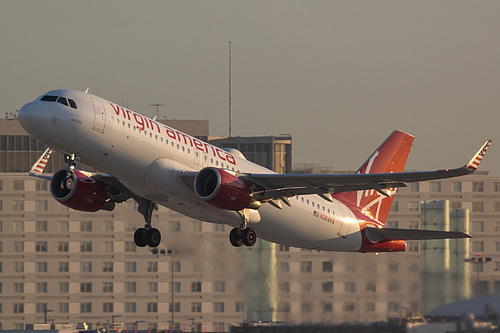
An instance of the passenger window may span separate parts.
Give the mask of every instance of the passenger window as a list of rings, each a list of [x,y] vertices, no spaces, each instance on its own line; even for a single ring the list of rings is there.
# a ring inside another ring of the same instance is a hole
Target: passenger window
[[[58,98],[58,96],[48,95],[46,95],[42,97],[41,100],[42,101],[55,102]]]
[[[62,97],[61,97],[56,101],[64,105],[68,106],[68,103],[66,98]]]
[[[71,99],[68,99],[69,104],[72,108],[77,109],[77,106],[75,101]]]

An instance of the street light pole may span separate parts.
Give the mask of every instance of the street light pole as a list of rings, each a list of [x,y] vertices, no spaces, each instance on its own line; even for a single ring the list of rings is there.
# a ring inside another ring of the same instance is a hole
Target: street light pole
[[[173,251],[169,249],[167,252],[171,257],[171,314],[172,330],[172,332],[175,326],[174,319],[174,268]]]

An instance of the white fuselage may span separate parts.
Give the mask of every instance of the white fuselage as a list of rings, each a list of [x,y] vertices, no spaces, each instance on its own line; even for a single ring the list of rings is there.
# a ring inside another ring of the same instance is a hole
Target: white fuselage
[[[22,107],[22,124],[30,134],[58,152],[78,155],[82,162],[115,177],[125,186],[138,195],[190,217],[204,221],[239,226],[241,222],[240,214],[234,211],[222,210],[211,205],[200,199],[181,177],[181,171],[199,171],[207,165],[240,173],[273,173],[271,171],[234,154],[211,145],[96,96],[72,90],[54,90],[45,95],[63,96],[76,101],[77,109],[59,103],[36,100]],[[320,250],[343,251],[359,251],[361,244],[360,222],[345,204],[337,200],[329,202],[316,195],[290,197],[291,207],[284,205],[279,209],[269,204],[264,204],[257,210],[250,211],[250,224],[261,238],[286,245]]]

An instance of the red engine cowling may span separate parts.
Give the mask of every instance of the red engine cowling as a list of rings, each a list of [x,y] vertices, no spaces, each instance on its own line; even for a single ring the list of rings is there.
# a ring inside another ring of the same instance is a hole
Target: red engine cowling
[[[83,172],[76,170],[69,171],[66,169],[61,169],[53,175],[50,185],[50,190],[52,195],[57,201],[66,206],[79,211],[94,212],[101,209],[108,210],[112,210],[114,207],[114,202],[110,201],[106,193],[105,187]]]
[[[241,179],[222,169],[212,167],[208,167],[201,170],[197,175],[194,184],[196,195],[210,204],[221,209],[238,211],[249,207],[252,200],[252,192],[248,184]]]

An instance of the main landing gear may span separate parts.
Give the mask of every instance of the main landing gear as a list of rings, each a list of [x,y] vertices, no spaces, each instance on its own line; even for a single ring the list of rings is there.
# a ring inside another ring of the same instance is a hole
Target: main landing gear
[[[239,247],[243,245],[248,246],[252,246],[256,243],[257,237],[256,232],[251,228],[247,228],[243,229],[239,228],[233,228],[231,231],[229,236],[231,244],[236,247]]]
[[[233,228],[230,233],[229,236],[231,244],[235,247],[239,247],[243,245],[248,246],[252,246],[256,244],[257,236],[255,230],[246,226],[249,220],[248,212],[244,210],[239,213],[241,217],[241,224],[239,228]]]
[[[134,241],[137,247],[143,247],[147,246],[152,247],[156,247],[160,244],[161,240],[161,234],[159,230],[155,228],[152,228],[151,223],[152,214],[154,209],[157,209],[157,205],[153,202],[142,197],[139,201],[139,205],[138,210],[145,218],[145,227],[137,229],[134,234]]]

